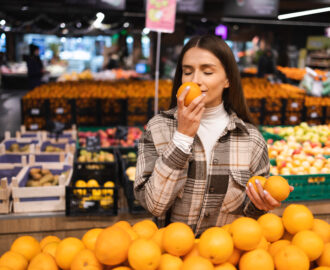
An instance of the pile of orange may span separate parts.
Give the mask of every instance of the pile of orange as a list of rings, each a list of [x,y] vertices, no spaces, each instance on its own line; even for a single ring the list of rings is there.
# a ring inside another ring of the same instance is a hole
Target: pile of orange
[[[179,222],[175,222],[160,230],[151,220],[144,220],[132,225],[125,221],[120,221],[107,228],[95,228],[86,232],[81,239],[70,237],[61,240],[55,236],[47,236],[39,242],[33,236],[23,236],[16,239],[9,250],[0,257],[0,270],[108,270],[201,270],[271,270],[310,269],[325,270],[330,268],[330,225],[325,221],[314,218],[312,213],[305,205],[292,204],[285,208],[282,218],[270,212],[263,215],[257,220],[247,217],[240,217],[233,222],[222,227],[212,227],[203,232],[198,240],[188,225]]]

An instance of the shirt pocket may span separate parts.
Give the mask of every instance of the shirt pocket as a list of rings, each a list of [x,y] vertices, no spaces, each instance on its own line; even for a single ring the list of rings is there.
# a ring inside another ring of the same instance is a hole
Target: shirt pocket
[[[243,215],[244,204],[246,197],[246,185],[252,174],[247,170],[229,170],[229,180],[227,192],[224,198],[221,211],[228,214]]]

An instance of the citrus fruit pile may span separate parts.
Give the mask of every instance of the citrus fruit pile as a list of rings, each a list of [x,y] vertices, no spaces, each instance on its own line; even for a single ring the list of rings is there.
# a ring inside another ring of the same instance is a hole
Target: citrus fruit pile
[[[222,227],[212,227],[203,232],[198,240],[189,226],[183,223],[175,222],[164,228],[158,229],[154,222],[147,220],[137,222],[133,226],[126,221],[120,221],[107,228],[95,228],[86,232],[81,239],[73,237],[68,237],[62,240],[55,236],[47,236],[39,242],[33,236],[21,236],[12,243],[10,250],[4,253],[0,259],[0,270],[54,270],[58,269],[67,270],[127,270],[131,269],[144,270],[229,270],[237,269],[248,270],[307,270],[312,269],[323,270],[330,269],[330,226],[326,221],[314,218],[312,213],[306,206],[299,204],[291,204],[285,208],[282,218],[270,212],[263,215],[257,220],[247,217],[241,217]]]

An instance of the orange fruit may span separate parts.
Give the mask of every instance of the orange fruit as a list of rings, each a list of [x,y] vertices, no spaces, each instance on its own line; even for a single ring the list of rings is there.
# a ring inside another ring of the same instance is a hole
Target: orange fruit
[[[321,255],[317,260],[317,264],[320,266],[326,266],[330,267],[330,243],[326,243],[324,247],[324,249]]]
[[[313,220],[314,218],[312,213],[306,206],[299,204],[289,204],[284,210],[282,217],[283,224],[285,228],[290,234],[294,234],[300,231],[305,230],[310,230],[313,226]]]
[[[233,239],[234,245],[237,249],[248,251],[256,248],[260,242],[262,237],[262,231],[261,227],[257,221],[251,218],[247,217],[241,217],[237,219],[231,224],[230,231],[231,234]]]
[[[139,238],[133,242],[129,248],[128,255],[128,260],[131,267],[136,270],[152,270],[157,269],[160,263],[161,257],[161,251],[159,247],[154,241],[143,238]]]
[[[95,245],[97,238],[99,235],[103,230],[102,228],[95,228],[87,231],[82,238],[82,242],[84,243],[85,247],[93,251],[94,251],[95,247]]]
[[[263,188],[264,186],[264,185],[267,180],[265,177],[261,176],[252,176],[247,183],[248,186],[250,182],[251,183],[256,191],[257,193],[258,191],[258,189],[256,185],[255,180],[258,180],[262,186]]]
[[[262,236],[262,238],[257,247],[255,248],[262,249],[263,249],[267,251],[270,243],[268,242],[264,236]]]
[[[45,253],[40,253],[34,257],[31,261],[29,265],[27,270],[58,270],[58,267],[56,263],[54,258],[50,255]]]
[[[286,179],[281,176],[270,176],[267,180],[264,185],[264,189],[268,192],[269,192],[271,196],[279,202],[284,200],[289,196],[290,192],[290,187]]]
[[[183,83],[179,88],[177,92],[177,97],[179,97],[184,90],[188,87],[190,87],[190,89],[185,98],[184,103],[185,106],[188,106],[194,99],[202,94],[200,87],[195,83],[193,82],[185,82],[187,83]]]
[[[22,255],[19,253],[12,251],[7,251],[1,256],[0,261],[0,266],[6,267],[10,268],[14,270],[23,270],[27,269],[28,263],[27,259]]]
[[[221,227],[221,228],[227,231],[228,232],[230,232],[230,228],[231,224],[227,224]]]
[[[160,228],[162,229],[157,230],[154,234],[151,239],[152,240],[160,247],[162,254],[164,251],[164,249],[162,244],[164,231],[165,231],[165,228]]]
[[[47,236],[43,238],[40,242],[40,246],[42,250],[43,250],[45,246],[49,243],[54,242],[58,242],[62,241],[56,236],[49,235],[51,236]]]
[[[129,234],[124,230],[117,226],[115,227],[109,227],[103,230],[99,235],[96,241],[95,247],[94,251],[97,258],[102,264],[111,265],[115,265],[119,264],[123,262],[127,259],[128,254],[128,250],[131,244],[131,238]]]
[[[144,220],[134,224],[132,227],[133,231],[135,231],[139,236],[140,237],[148,239],[150,239],[158,229],[157,225],[152,221],[150,220]]]
[[[215,266],[214,270],[236,270],[236,267],[232,264],[228,262],[225,263],[220,265]]]
[[[0,266],[0,270],[13,270],[13,269],[6,266]]]
[[[114,226],[118,226],[123,229],[131,229],[132,227],[129,222],[122,220],[120,221],[119,221],[112,225]]]
[[[160,263],[158,269],[159,270],[180,270],[183,263],[182,259],[179,257],[174,256],[166,253],[166,254],[161,255]]]
[[[321,255],[324,248],[324,243],[321,237],[316,233],[312,231],[308,230],[304,230],[299,232],[295,234],[292,240],[292,244],[299,247],[300,248],[304,251],[309,258],[310,261],[316,260]]]
[[[103,267],[97,259],[94,253],[94,252],[89,249],[83,249],[75,256],[72,262],[70,270],[101,270],[104,268]]]
[[[240,249],[234,248],[232,255],[229,257],[228,262],[235,266],[237,265],[240,259],[242,251],[238,250]]]
[[[43,253],[46,253],[54,257],[55,258],[56,251],[59,244],[59,242],[53,242],[46,244],[43,249]]]
[[[121,266],[117,267],[111,269],[113,270],[133,270],[129,267],[124,266]]]
[[[22,255],[29,261],[35,256],[41,252],[41,249],[40,244],[34,237],[30,236],[21,236],[15,240],[11,246],[10,250],[21,254]]]
[[[193,247],[187,254],[183,256],[183,260],[185,260],[190,257],[193,256],[200,256],[198,248],[198,243],[200,242],[195,242]]]
[[[163,239],[162,243],[163,247],[167,253],[168,253],[175,256],[183,256],[187,254],[193,247],[194,245],[195,237],[193,232],[191,228],[187,225],[183,223],[179,222],[176,222],[169,224],[165,229],[163,233]]]
[[[72,262],[74,258],[81,250],[85,249],[85,247],[83,243],[80,239],[73,237],[69,237],[64,239],[58,244],[55,255],[55,259],[57,264],[61,269],[66,270],[70,269],[71,265]]]
[[[192,256],[184,260],[181,270],[214,270],[214,267],[212,263],[208,260],[203,257],[199,256]]]
[[[274,263],[272,258],[270,254],[266,251],[262,249],[257,249],[250,251],[243,254],[240,260],[239,265],[239,269],[242,270],[251,270],[249,269],[258,270],[274,270]]]
[[[282,220],[280,217],[272,213],[268,213],[261,216],[257,220],[262,229],[263,235],[265,236],[266,240],[270,242],[274,242],[278,240],[283,236],[284,232],[284,228]]]
[[[319,219],[314,219],[312,230],[313,231],[317,233],[323,240],[325,243],[330,242],[330,226],[326,221]]]
[[[270,244],[269,248],[268,246],[268,251],[270,255],[274,258],[277,252],[281,250],[285,246],[287,246],[291,244],[289,240],[287,240],[281,239],[283,240],[279,240]]]
[[[199,254],[203,257],[209,260],[214,264],[220,264],[226,262],[230,257],[233,252],[234,246],[233,241],[229,233],[225,230],[221,228],[217,227],[211,227],[203,232],[200,238],[198,245]]]
[[[275,266],[277,270],[308,270],[310,265],[310,263],[308,257],[300,248],[293,245],[289,245],[284,247],[279,251],[275,254],[274,260]]]
[[[313,270],[330,270],[330,267],[324,266],[320,266],[316,268],[313,268]],[[1,267],[0,269],[1,270]]]

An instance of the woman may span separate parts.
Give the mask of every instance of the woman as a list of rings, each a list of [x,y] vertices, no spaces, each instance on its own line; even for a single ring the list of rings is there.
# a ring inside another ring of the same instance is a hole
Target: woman
[[[254,175],[269,176],[269,162],[267,146],[262,136],[254,125],[249,113],[243,94],[238,68],[231,50],[224,41],[217,37],[208,35],[193,38],[185,45],[180,55],[173,84],[171,109],[157,115],[150,120],[140,141],[135,182],[134,186],[135,196],[145,208],[157,217],[158,225],[163,226],[170,222],[183,222],[191,226],[196,235],[200,235],[205,229],[230,223],[239,216],[246,216],[257,217],[269,210],[281,205],[267,193],[262,191],[262,185],[258,185],[260,195],[251,187],[246,188],[247,181]],[[184,106],[184,98],[190,89],[186,89],[176,100],[176,93],[181,84],[189,81],[197,83],[201,89],[203,94],[193,100],[190,105]]]
[[[31,44],[30,45],[30,54],[27,59],[28,76],[30,89],[32,89],[36,87],[41,85],[42,83],[41,79],[45,72],[43,66],[42,62],[39,55],[39,47],[35,45]]]

